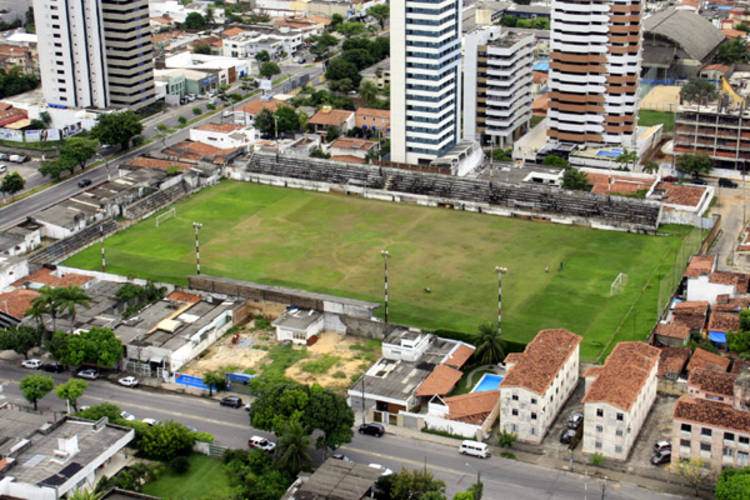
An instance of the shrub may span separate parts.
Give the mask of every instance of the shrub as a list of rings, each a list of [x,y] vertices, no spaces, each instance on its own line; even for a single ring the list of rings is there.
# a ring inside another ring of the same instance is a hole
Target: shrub
[[[342,379],[346,377],[346,374],[342,371],[336,371],[332,376],[333,378],[338,379]]]
[[[193,114],[195,115],[199,115],[203,112],[202,111],[200,107],[194,107],[192,110]]]
[[[187,122],[188,121],[186,117],[182,116],[181,115],[178,119],[178,121],[181,125],[185,125]]]
[[[184,474],[189,470],[190,466],[190,462],[186,456],[181,455],[175,457],[170,460],[169,465],[169,469],[176,474],[180,475]]]
[[[498,436],[498,445],[504,448],[508,448],[512,447],[515,442],[517,438],[516,434],[504,431],[501,431]]]
[[[326,353],[323,357],[316,360],[313,360],[302,363],[301,368],[302,371],[315,375],[320,375],[325,373],[341,359],[337,356],[334,356]]]
[[[604,463],[604,458],[602,454],[598,453],[595,453],[591,455],[589,459],[589,463],[594,466],[602,466]]]
[[[500,456],[504,458],[511,459],[515,460],[517,458],[515,454],[511,452],[505,451],[504,451],[500,453]]]
[[[204,432],[192,432],[192,437],[193,437],[195,441],[200,442],[213,443],[214,441],[214,437],[212,434]]]
[[[266,330],[270,328],[270,321],[268,318],[259,316],[254,318],[254,330]]]
[[[209,103],[205,105],[208,110],[214,110],[216,109],[216,105],[212,103]]]

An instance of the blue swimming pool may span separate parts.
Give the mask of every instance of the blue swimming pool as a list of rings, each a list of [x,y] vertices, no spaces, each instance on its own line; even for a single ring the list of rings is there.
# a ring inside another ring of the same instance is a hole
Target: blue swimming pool
[[[487,373],[483,375],[483,376],[471,392],[480,392],[494,390],[499,389],[499,383],[503,380],[503,376]]]
[[[175,383],[189,386],[198,388],[200,389],[209,390],[209,387],[202,383],[202,378],[201,378],[185,374],[180,374],[176,374]]]

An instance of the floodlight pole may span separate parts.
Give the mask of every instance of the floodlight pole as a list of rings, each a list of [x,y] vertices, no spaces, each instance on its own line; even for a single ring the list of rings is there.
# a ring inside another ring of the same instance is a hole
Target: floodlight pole
[[[502,308],[502,277],[503,273],[507,272],[507,268],[498,266],[496,266],[495,270],[498,275],[498,309],[497,324],[498,336],[500,336],[502,332],[501,324]]]
[[[387,265],[389,254],[388,250],[382,250],[381,255],[384,260],[384,320],[387,325],[389,318],[389,308],[388,279],[388,265]]]
[[[102,266],[102,272],[106,272],[106,264],[105,251],[104,244],[103,225],[100,225],[99,229],[100,235],[101,260]]]
[[[200,264],[199,241],[199,230],[203,225],[197,222],[193,222],[193,226],[195,230],[195,244],[196,258],[197,274],[200,275]]]

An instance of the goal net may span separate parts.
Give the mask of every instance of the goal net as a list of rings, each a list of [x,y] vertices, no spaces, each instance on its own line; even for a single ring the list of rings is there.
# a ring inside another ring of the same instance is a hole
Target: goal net
[[[160,224],[169,219],[172,218],[176,217],[176,209],[174,206],[165,212],[156,216],[155,222],[157,229],[160,225]]]
[[[619,273],[616,277],[611,284],[610,289],[610,296],[614,296],[622,291],[627,283],[628,275],[624,273]]]

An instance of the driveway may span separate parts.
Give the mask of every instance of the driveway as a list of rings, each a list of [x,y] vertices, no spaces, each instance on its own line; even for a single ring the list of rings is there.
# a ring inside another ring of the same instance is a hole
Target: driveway
[[[724,271],[750,271],[750,261],[742,258],[735,260],[734,251],[744,226],[743,222],[747,216],[748,208],[744,206],[748,189],[741,181],[738,188],[716,188],[717,201],[710,211],[711,214],[720,214],[722,218],[721,223],[721,231],[712,253],[718,254],[718,269]]]

